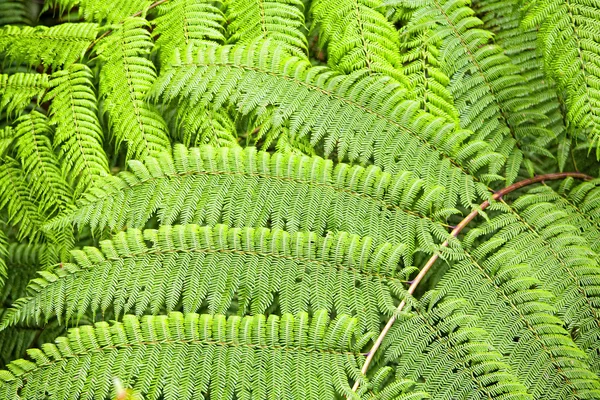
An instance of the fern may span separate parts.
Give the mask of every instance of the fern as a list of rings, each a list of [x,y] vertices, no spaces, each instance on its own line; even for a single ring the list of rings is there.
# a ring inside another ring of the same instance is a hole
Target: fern
[[[100,93],[105,102],[104,107],[108,115],[114,139],[117,147],[126,141],[128,157],[143,157],[167,150],[169,142],[166,125],[160,114],[144,101],[145,96],[156,77],[153,63],[147,58],[153,45],[149,33],[145,28],[148,22],[140,18],[127,19],[117,32],[107,38],[99,45],[98,52],[104,63],[101,72]]]
[[[543,44],[542,49],[546,66],[545,70],[548,76],[555,80],[561,89],[565,92],[568,109],[568,118],[577,128],[585,130],[598,151],[600,145],[598,128],[600,121],[600,115],[597,110],[599,98],[598,93],[599,66],[598,55],[600,51],[597,42],[596,34],[600,28],[598,21],[600,14],[597,3],[576,0],[567,2],[546,0],[542,1],[535,1],[527,3],[528,14],[523,23],[528,27],[535,26],[540,26],[540,38]],[[600,152],[596,153],[600,158]]]
[[[300,58],[306,58],[307,50],[307,40],[304,33],[304,3],[300,0],[286,0],[282,1],[264,0],[241,0],[228,2],[227,16],[230,23],[228,27],[229,35],[228,43],[245,43],[252,42],[258,38],[267,38],[280,45],[292,54]]]
[[[595,124],[597,4],[586,0],[536,0],[527,4],[514,0],[134,0],[130,1],[62,0],[0,0],[0,399],[314,399],[583,400],[600,398],[600,163],[588,150],[600,143]]]
[[[48,75],[42,74],[16,73],[14,74],[0,74],[0,112],[6,112],[8,117],[17,116],[23,113],[34,99],[41,100],[49,87]]]
[[[96,37],[98,26],[92,23],[86,24],[72,24],[66,23],[49,28],[44,26],[34,27],[27,27],[7,26],[0,29],[0,51],[7,61],[35,66],[41,65],[47,68],[55,69],[63,66],[67,66],[81,59],[88,47]]]
[[[90,184],[101,176],[108,175],[108,162],[102,147],[103,139],[102,128],[98,119],[96,106],[97,102],[92,83],[93,75],[89,68],[84,65],[74,64],[69,69],[56,72],[52,76],[50,82],[52,89],[48,94],[47,98],[53,101],[50,109],[51,123],[57,127],[52,146],[61,148],[62,168],[63,176],[67,177],[70,186],[75,188],[75,193],[81,193]]]
[[[359,347],[365,340],[356,336],[355,321],[343,315],[330,322],[326,312],[316,311],[311,321],[306,313],[266,317],[262,315],[244,317],[172,313],[168,315],[138,319],[127,315],[121,324],[97,323],[95,327],[85,326],[70,331],[69,336],[58,339],[56,345],[45,346],[43,350],[29,351],[33,361],[18,360],[12,363],[0,378],[0,393],[7,399],[38,396],[50,390],[59,399],[88,390],[103,398],[111,394],[110,383],[112,376],[121,377],[137,391],[153,399],[166,392],[183,399],[197,398],[207,393],[216,398],[230,398],[234,395],[241,398],[289,398],[291,393],[300,393],[307,399],[333,398],[336,394],[358,399],[348,385],[347,376],[356,377],[360,353]],[[80,364],[69,359],[85,360],[89,367],[79,381],[64,386],[63,379],[82,369]],[[393,397],[399,399],[423,399],[425,394],[417,392]],[[168,361],[173,368],[155,368],[159,361]],[[405,381],[401,383],[406,391],[410,390],[411,384]],[[133,374],[141,376],[136,382],[128,378]],[[294,369],[294,374],[281,373]],[[190,368],[201,364],[204,368]],[[121,360],[116,364],[111,362],[115,359]]]

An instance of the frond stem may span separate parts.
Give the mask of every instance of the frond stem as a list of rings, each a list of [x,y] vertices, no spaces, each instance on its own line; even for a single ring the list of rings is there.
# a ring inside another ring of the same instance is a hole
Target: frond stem
[[[514,191],[533,184],[547,181],[564,179],[570,177],[587,181],[595,179],[587,174],[576,172],[564,172],[562,173],[551,173],[537,176],[520,181],[495,192],[492,197],[493,200],[497,200]],[[391,316],[384,328],[378,336],[369,352],[361,370],[361,374],[365,375],[377,351],[396,320],[396,315],[403,309],[406,304],[406,300],[402,300],[396,309],[395,314]],[[463,219],[450,233],[451,238],[457,238],[461,231],[482,211],[491,205],[491,200],[486,200]],[[414,293],[417,287],[439,257],[439,253],[435,253],[431,257],[413,280],[407,291],[411,295]],[[451,239],[449,238],[442,243],[440,247],[448,247]],[[357,390],[361,380],[357,380],[353,387],[353,391]]]

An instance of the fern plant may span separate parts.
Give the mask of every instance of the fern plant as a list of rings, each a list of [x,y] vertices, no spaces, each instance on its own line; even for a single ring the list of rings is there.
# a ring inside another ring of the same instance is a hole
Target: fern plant
[[[1,399],[429,399],[600,399],[600,213],[598,68],[600,4],[594,1],[536,0],[528,3],[511,0],[143,0],[117,2],[82,0],[0,0],[0,377]]]

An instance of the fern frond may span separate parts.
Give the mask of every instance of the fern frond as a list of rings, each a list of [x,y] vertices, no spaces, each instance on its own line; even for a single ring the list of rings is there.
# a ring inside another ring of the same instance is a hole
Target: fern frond
[[[23,0],[0,0],[0,26],[9,25],[27,25],[31,23],[31,17],[29,12],[27,8],[28,4]]]
[[[16,120],[18,124],[15,129],[17,139],[15,147],[27,178],[31,198],[40,204],[42,212],[48,214],[63,210],[73,199],[72,191],[67,183],[61,170],[59,161],[53,150],[51,139],[52,131],[47,118],[39,112],[34,111]]]
[[[522,149],[549,155],[543,148],[527,144],[536,138],[548,136],[548,132],[538,126],[538,121],[543,120],[544,116],[531,111],[533,101],[529,95],[529,90],[524,79],[519,74],[519,70],[503,52],[503,48],[491,43],[492,33],[481,29],[482,22],[476,17],[467,0],[423,0],[417,2],[419,6],[414,12],[405,30],[409,34],[414,30],[433,29],[434,35],[442,40],[443,61],[442,68],[446,75],[453,79],[449,88],[454,98],[455,104],[460,113],[461,126],[474,132],[476,138],[490,143],[493,150],[499,152],[507,158],[506,175],[507,183],[512,183],[517,176],[523,159],[523,153],[516,147],[520,143]]]
[[[4,231],[0,229],[0,291],[3,291],[4,289],[6,279],[8,276],[7,268],[5,260],[8,254],[8,239]]]
[[[186,99],[190,105],[219,108],[227,101],[233,103],[243,115],[269,106],[274,108],[273,126],[278,127],[288,122],[291,137],[310,137],[313,145],[323,141],[325,154],[329,155],[336,151],[338,159],[368,163],[371,159],[376,164],[393,173],[405,170],[428,176],[438,183],[460,186],[472,186],[472,177],[465,175],[465,169],[474,172],[486,166],[493,172],[502,165],[503,157],[490,151],[486,143],[469,138],[470,132],[459,130],[453,125],[423,112],[416,101],[404,100],[407,91],[389,77],[371,76],[365,70],[349,75],[339,75],[324,67],[313,67],[307,62],[286,56],[280,49],[270,47],[269,42],[263,42],[247,47],[233,47],[211,48],[199,53],[196,60],[189,59],[162,70],[151,94],[153,98],[161,98],[167,101]],[[484,173],[479,175],[487,180],[499,177]]]
[[[460,296],[467,298],[469,307],[465,311],[480,316],[477,325],[489,331],[488,341],[500,352],[505,355],[505,360],[534,398],[563,400],[567,399],[594,398],[599,394],[600,386],[597,378],[590,368],[589,360],[585,353],[577,347],[563,326],[563,321],[556,317],[556,307],[552,305],[553,293],[543,289],[542,281],[534,277],[534,270],[525,264],[509,264],[505,259],[492,257],[481,262],[477,259],[480,254],[501,245],[497,240],[491,239],[466,253],[465,258],[452,266],[436,286],[436,297]]]
[[[96,37],[98,28],[97,24],[91,23],[65,23],[51,27],[38,26],[34,27],[27,27],[7,26],[0,29],[0,56],[10,62],[32,66],[43,66],[47,68],[57,69],[68,66],[81,59],[89,46]]]
[[[416,100],[420,102],[421,108],[430,114],[444,118],[453,123],[459,124],[459,114],[454,104],[453,94],[447,89],[451,81],[441,68],[440,57],[440,51],[441,41],[434,36],[431,30],[426,28],[423,32],[406,33],[400,43],[405,73],[414,88]]]
[[[226,109],[208,109],[200,107],[189,107],[183,103],[177,106],[175,114],[169,122],[170,130],[174,139],[179,142],[183,143],[186,147],[196,147],[204,145],[209,145],[215,147],[239,147],[237,135],[237,130],[234,122]]]
[[[56,127],[53,143],[55,148],[60,148],[61,166],[63,175],[74,189],[76,196],[83,191],[99,177],[109,175],[107,156],[102,147],[103,135],[102,128],[97,116],[97,101],[93,86],[93,74],[87,66],[80,64],[74,64],[66,70],[58,71],[52,75],[50,82],[52,88],[48,94],[51,104],[49,112],[51,116],[50,123]]]
[[[531,276],[541,282],[539,287],[552,293],[554,297],[552,302],[558,315],[572,334],[576,344],[588,352],[593,368],[597,371],[600,355],[589,347],[595,347],[600,335],[600,268],[594,252],[589,248],[585,238],[579,235],[579,228],[572,225],[572,216],[566,211],[553,204],[527,197],[515,201],[512,207],[501,204],[494,206],[504,212],[471,230],[464,240],[469,243],[483,235],[489,236],[488,240],[473,253],[480,264],[493,266],[492,271],[498,263],[513,265],[525,263],[531,267]]]
[[[34,99],[41,100],[49,86],[48,81],[48,76],[44,74],[19,73],[13,74],[0,74],[0,113],[5,111],[9,118],[13,116],[18,116],[31,104]]]
[[[566,93],[567,113],[570,122],[580,129],[585,130],[597,151],[597,157],[600,158],[600,47],[597,36],[600,31],[600,6],[596,1],[574,0],[534,0],[524,4],[528,12],[522,24],[530,28],[535,26],[540,28],[540,38],[543,48],[545,70],[549,77],[555,80],[559,88]]]
[[[146,103],[145,96],[156,78],[155,67],[148,57],[153,46],[150,35],[147,29],[148,24],[146,20],[141,18],[129,18],[114,32],[97,45],[97,52],[104,63],[100,73],[100,96],[104,101],[103,107],[108,116],[111,127],[111,134],[118,148],[125,141],[127,146],[127,157],[132,158],[141,158],[161,152],[169,151],[170,146],[166,124],[158,112],[150,105]]]
[[[29,350],[32,361],[18,360],[8,365],[8,371],[2,371],[0,378],[0,393],[5,400],[38,397],[47,393],[57,399],[69,399],[73,393],[104,398],[111,395],[111,384],[113,377],[118,377],[135,391],[149,398],[158,398],[163,394],[175,395],[179,399],[193,399],[208,396],[219,399],[232,398],[335,399],[342,395],[350,399],[361,398],[349,388],[349,380],[360,377],[359,364],[363,358],[355,343],[363,343],[357,333],[355,320],[346,316],[340,316],[330,322],[326,312],[317,311],[310,321],[307,314],[272,316],[259,315],[246,317],[173,313],[156,317],[146,316],[139,319],[133,316],[125,316],[123,321],[112,324],[102,322],[70,330],[68,336],[57,339],[55,344],[44,345],[41,350]],[[418,399],[426,397],[422,394],[412,396]],[[66,377],[79,376],[77,381]],[[405,382],[407,392],[411,385]]]
[[[302,59],[307,59],[308,46],[305,34],[304,3],[300,0],[237,0],[228,2],[227,6],[228,32],[229,36],[228,43],[235,43],[244,44],[253,42],[260,38],[267,39],[285,48],[287,52]]]
[[[208,1],[188,0],[171,0],[157,7],[158,17],[151,22],[154,26],[153,34],[157,36],[156,45],[159,50],[161,62],[165,62],[171,58],[177,48],[180,52],[194,51],[203,46],[216,43],[221,44],[225,43],[225,17],[217,4]]]
[[[427,297],[410,313],[401,316],[384,342],[385,359],[398,364],[396,375],[421,382],[420,388],[431,394],[434,399],[451,400],[459,398],[482,399],[498,399],[507,398],[525,400],[533,399],[502,359],[502,355],[486,340],[487,332],[483,329],[474,326],[475,319],[461,310],[464,306],[464,300],[448,300],[435,304],[428,304]]]
[[[503,48],[504,52],[519,69],[519,73],[526,81],[530,96],[533,100],[531,110],[541,115],[545,115],[546,119],[538,120],[538,124],[554,133],[555,140],[563,140],[567,132],[566,116],[564,115],[554,82],[546,77],[543,68],[543,55],[538,46],[538,33],[536,29],[525,29],[521,26],[522,10],[518,2],[498,0],[478,0],[473,3],[478,13],[482,16],[485,28],[494,33],[494,42]],[[559,145],[554,153],[560,171],[564,169],[570,150]],[[536,146],[548,146],[550,138],[536,141]]]
[[[444,241],[449,236],[444,226],[436,221],[456,211],[446,209],[440,201],[444,192],[443,187],[427,187],[423,181],[406,172],[393,176],[373,166],[366,168],[333,163],[317,157],[266,153],[250,148],[243,149],[227,148],[215,149],[208,147],[188,150],[178,144],[174,149],[174,159],[166,154],[157,159],[149,158],[145,164],[135,161],[129,163],[130,171],[121,173],[118,177],[107,177],[96,187],[90,189],[79,201],[76,209],[51,220],[45,227],[49,232],[74,225],[80,228],[89,226],[100,235],[104,229],[144,228],[147,221],[155,215],[163,225],[184,224],[215,225],[221,222],[232,227],[269,227],[285,230],[291,233],[310,231],[324,237],[328,231],[342,231],[373,238],[377,244],[388,242],[395,244],[402,243],[407,246],[405,265],[413,265],[412,256],[416,250],[437,251],[436,241]]]
[[[54,8],[58,8],[62,14],[77,8],[79,16],[84,18],[87,21],[113,23],[121,22],[127,18],[137,13],[143,12],[152,4],[152,0],[142,0],[110,1],[112,2],[93,0],[50,0],[45,2],[43,11]]]
[[[40,227],[42,223],[43,219],[38,210],[38,204],[31,197],[31,190],[28,183],[25,179],[25,173],[17,161],[8,157],[3,157],[0,163],[0,210],[5,209],[8,215],[8,221],[11,225],[19,227],[19,238],[23,238],[28,237],[32,240],[37,240],[41,234]]]
[[[313,18],[313,27],[318,27],[319,45],[327,49],[328,67],[346,73],[351,73],[365,68],[371,73],[381,73],[391,77],[408,86],[408,82],[402,71],[402,64],[398,34],[394,27],[380,11],[383,2],[379,0],[343,0],[339,1],[325,0],[316,0],[311,3],[311,14]]]
[[[24,321],[28,325],[57,315],[59,320],[77,320],[90,310],[94,316],[100,310],[104,315],[110,306],[116,315],[133,312],[141,316],[147,309],[155,314],[164,309],[172,312],[182,301],[184,312],[196,312],[207,305],[209,313],[225,313],[233,307],[239,315],[265,313],[277,298],[282,313],[293,313],[310,309],[326,309],[331,313],[357,316],[361,330],[379,331],[380,315],[391,315],[395,308],[394,302],[404,292],[403,283],[414,268],[403,268],[401,261],[406,255],[406,245],[374,244],[372,239],[344,233],[329,234],[324,238],[310,232],[291,234],[277,229],[229,228],[222,224],[212,228],[195,225],[173,226],[164,225],[158,230],[129,230],[99,244],[102,250],[89,248],[72,253],[78,264],[64,264],[54,273],[45,273],[30,284],[28,296],[14,302],[15,308],[6,313],[1,325],[2,329]],[[117,287],[124,288],[116,292],[110,289]]]

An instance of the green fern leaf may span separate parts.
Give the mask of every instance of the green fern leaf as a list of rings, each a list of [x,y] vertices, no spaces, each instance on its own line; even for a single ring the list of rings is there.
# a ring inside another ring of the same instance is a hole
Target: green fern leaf
[[[259,38],[268,39],[286,49],[289,53],[302,59],[307,59],[307,40],[305,35],[304,4],[301,0],[234,0],[228,2],[227,7],[228,30],[229,36],[228,43],[238,43],[243,44],[252,42]]]
[[[215,43],[222,44],[226,41],[225,32],[225,18],[219,6],[208,1],[188,0],[172,0],[158,6],[158,17],[151,22],[155,27],[153,34],[158,37],[155,44],[160,50],[161,62],[166,62],[174,53],[176,49],[182,52],[193,51],[204,46]]]
[[[385,359],[398,364],[397,375],[410,378],[418,382],[425,382],[419,385],[436,399],[449,400],[459,398],[482,399],[500,399],[507,395],[512,399],[533,399],[526,389],[513,374],[509,366],[502,361],[502,356],[486,339],[487,334],[485,330],[474,326],[474,318],[461,311],[465,301],[457,300],[449,300],[439,303],[428,302],[427,297],[410,313],[402,315],[399,321],[395,324],[383,345],[385,349]]]
[[[80,229],[89,226],[100,235],[104,229],[142,228],[155,214],[162,224],[187,224],[214,225],[224,223],[232,227],[269,227],[294,232],[311,231],[323,237],[328,231],[342,231],[373,238],[377,244],[388,242],[408,246],[404,265],[414,265],[412,256],[417,250],[437,251],[439,242],[449,238],[445,226],[437,222],[439,218],[459,211],[446,209],[440,201],[444,192],[442,187],[427,187],[423,181],[406,172],[393,176],[372,166],[368,168],[339,164],[334,168],[333,163],[317,157],[278,154],[272,155],[249,148],[243,150],[223,148],[216,150],[209,147],[188,150],[180,144],[174,148],[174,159],[166,154],[158,159],[149,158],[144,164],[135,161],[129,162],[130,172],[123,172],[117,177],[107,177],[96,187],[90,189],[79,201],[76,209],[59,216],[44,226],[47,231],[61,230],[74,224]]]
[[[493,172],[502,165],[503,157],[491,152],[484,142],[470,139],[468,131],[457,130],[455,126],[421,111],[418,103],[404,99],[406,93],[398,84],[386,77],[370,76],[363,70],[348,76],[337,74],[323,67],[311,67],[309,63],[287,57],[276,49],[271,55],[268,41],[249,47],[226,47],[199,52],[196,60],[189,59],[162,71],[150,95],[167,101],[186,99],[191,106],[219,108],[229,99],[243,115],[259,107],[276,106],[272,125],[279,126],[289,121],[291,137],[310,136],[313,145],[323,141],[326,156],[337,150],[337,158],[367,163],[372,159],[378,165],[393,173],[402,170],[409,170],[432,177],[445,170],[449,175],[439,179],[462,186],[465,180],[464,169],[476,171],[487,165]],[[487,179],[493,179],[494,175],[483,175]]]
[[[0,74],[0,113],[5,111],[9,118],[13,116],[18,116],[31,104],[34,99],[41,100],[49,86],[48,81],[48,76],[44,74],[14,73],[16,74]]]
[[[31,66],[43,66],[47,68],[57,69],[63,66],[67,66],[81,59],[88,48],[97,35],[98,25],[91,23],[65,23],[48,28],[43,26],[33,27],[27,27],[7,26],[0,29],[0,54],[8,61],[19,64],[25,64]]]
[[[59,165],[58,159],[54,152],[51,141],[52,131],[47,119],[44,115],[35,111],[16,120],[18,124],[15,129],[16,137],[16,151],[28,180],[30,196],[40,203],[41,209],[45,213],[51,214],[64,209],[73,199],[71,189],[65,180]]]
[[[522,23],[528,27],[539,26],[547,75],[557,82],[558,87],[566,93],[569,121],[577,127],[586,131],[597,151],[597,156],[600,160],[600,95],[598,95],[600,74],[599,48],[597,34],[600,30],[600,5],[594,1],[534,0],[525,4],[528,14]]]
[[[311,3],[311,13],[313,17],[313,26],[318,27],[319,43],[321,47],[326,47],[329,67],[347,74],[366,68],[371,73],[380,73],[392,77],[409,88],[409,83],[402,71],[402,61],[399,50],[400,46],[397,32],[395,28],[379,10],[383,2],[379,0],[344,0],[340,1],[322,0],[316,0]]]
[[[52,75],[50,83],[52,90],[48,93],[48,97],[51,101],[50,112],[51,116],[50,123],[56,127],[53,143],[55,148],[60,148],[61,166],[63,175],[67,177],[68,182],[75,190],[76,195],[82,192],[99,177],[108,175],[108,160],[102,147],[103,135],[102,128],[98,119],[96,106],[97,102],[92,83],[93,77],[91,70],[86,65],[74,64],[67,70],[58,71]]]
[[[31,190],[28,183],[25,179],[25,174],[20,165],[16,160],[4,156],[0,163],[0,210],[6,210],[8,217],[8,222],[12,225],[19,227],[19,238],[30,237],[32,241],[38,239],[41,233],[40,229],[43,219],[38,210],[38,204],[31,197]]]
[[[239,147],[235,123],[226,109],[209,109],[198,107],[189,107],[184,104],[177,105],[172,115],[168,120],[170,129],[175,140],[182,143],[187,147],[195,147],[205,145],[209,145],[213,147]]]
[[[0,377],[0,393],[4,399],[31,398],[49,393],[56,399],[68,399],[73,393],[104,398],[110,395],[112,378],[119,377],[136,392],[150,398],[158,398],[162,393],[172,395],[179,399],[193,399],[205,396],[222,399],[231,398],[335,399],[342,395],[350,399],[361,399],[350,389],[349,380],[360,377],[359,364],[363,358],[353,343],[362,343],[356,332],[356,321],[343,315],[330,322],[326,312],[317,311],[310,321],[307,314],[272,316],[259,315],[246,317],[173,313],[154,317],[142,317],[126,316],[123,321],[110,325],[104,322],[71,330],[68,336],[57,339],[56,344],[46,344],[42,350],[29,350],[32,361],[18,360],[8,365],[8,371],[2,371]],[[426,397],[423,392],[397,397],[401,399],[421,399]],[[404,380],[404,390],[409,391],[412,385]],[[66,378],[78,375],[78,380]],[[305,382],[319,382],[314,386]],[[89,366],[82,371],[82,364]]]
[[[103,109],[107,113],[111,128],[111,133],[118,148],[125,141],[127,148],[127,154],[129,158],[141,158],[164,151],[169,151],[170,146],[166,124],[158,112],[151,106],[146,103],[144,98],[156,78],[155,68],[152,62],[147,58],[153,46],[147,27],[147,21],[141,18],[131,18],[126,20],[119,29],[98,44],[97,52],[104,63],[100,73],[100,96],[104,101]]]

